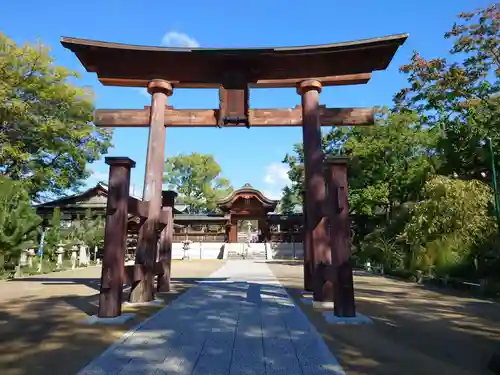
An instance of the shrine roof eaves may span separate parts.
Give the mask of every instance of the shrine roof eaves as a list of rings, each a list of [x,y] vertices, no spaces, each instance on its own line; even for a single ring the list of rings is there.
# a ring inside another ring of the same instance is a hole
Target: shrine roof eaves
[[[261,201],[264,206],[269,207],[273,209],[276,207],[280,200],[274,200],[270,199],[263,195],[261,191],[255,189],[248,184],[245,184],[242,188],[232,191],[228,196],[217,201],[216,203],[219,208],[228,207],[241,195],[249,194],[254,196],[256,198]]]
[[[188,48],[147,46],[115,43],[67,37],[61,38],[61,44],[75,54],[88,72],[96,72],[100,81],[106,85],[144,87],[150,79],[164,79],[170,81],[174,87],[219,87],[228,71],[241,73],[251,87],[257,87],[266,81],[331,77],[369,73],[386,68],[397,50],[407,39],[407,33],[383,37],[329,44],[292,47],[218,48]],[[332,80],[331,85],[342,84],[367,83],[365,79],[358,82],[342,83],[338,80]],[[275,87],[280,87],[277,81]]]

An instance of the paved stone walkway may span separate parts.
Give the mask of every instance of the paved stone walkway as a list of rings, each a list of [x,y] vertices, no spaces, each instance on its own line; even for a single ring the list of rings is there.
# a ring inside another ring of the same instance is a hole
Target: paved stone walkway
[[[302,312],[293,302],[278,282],[266,264],[249,261],[228,261],[224,266],[210,276],[208,280],[191,289],[108,349],[81,371],[78,375],[117,374],[234,375],[310,375],[345,374],[315,329]]]

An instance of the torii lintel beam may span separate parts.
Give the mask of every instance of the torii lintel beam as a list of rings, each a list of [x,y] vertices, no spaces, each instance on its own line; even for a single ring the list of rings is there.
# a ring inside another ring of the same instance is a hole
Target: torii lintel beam
[[[219,127],[219,109],[184,109],[178,110],[168,106],[165,115],[165,127]],[[100,127],[149,127],[150,119],[150,110],[148,106],[143,109],[132,110],[114,109],[95,110],[94,123]],[[255,127],[287,127],[302,126],[302,109],[300,105],[294,108],[284,109],[257,109],[249,110],[249,125]],[[374,108],[328,108],[320,105],[320,121],[323,126],[341,126],[374,125]],[[242,124],[231,126],[244,126]]]

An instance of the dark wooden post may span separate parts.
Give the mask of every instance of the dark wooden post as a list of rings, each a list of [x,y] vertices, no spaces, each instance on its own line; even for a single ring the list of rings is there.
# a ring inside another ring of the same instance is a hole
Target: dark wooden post
[[[262,240],[267,243],[269,243],[271,240],[271,232],[269,227],[269,223],[267,221],[267,217],[263,217],[265,218],[259,218],[258,221],[258,225],[262,233]]]
[[[238,232],[237,227],[238,221],[236,217],[231,214],[230,219],[229,241],[229,243],[234,243],[238,242]]]
[[[316,80],[306,80],[297,85],[297,91],[301,95],[302,109],[302,122],[304,153],[305,185],[305,213],[307,220],[304,233],[305,243],[310,235],[311,254],[313,265],[313,300],[319,302],[333,301],[333,287],[330,282],[323,282],[321,275],[321,265],[331,264],[331,256],[329,240],[327,230],[327,220],[324,214],[324,208],[326,193],[325,181],[323,169],[323,158],[319,101],[319,94],[322,89],[322,83]]]
[[[168,98],[172,93],[172,87],[169,82],[162,80],[152,80],[148,86],[148,91],[152,96],[149,134],[143,195],[143,200],[149,202],[148,217],[139,230],[138,241],[136,252],[136,264],[140,265],[141,271],[141,279],[133,282],[130,298],[130,302],[147,302],[154,299],[153,282],[153,269],[158,241],[158,229],[161,210],[161,201],[166,133],[165,124],[165,111],[167,106]]]
[[[108,198],[107,203],[105,229],[104,244],[104,254],[102,266],[101,281],[99,298],[98,317],[105,318],[113,318],[121,315],[122,298],[126,245],[127,233],[128,205],[131,168],[135,168],[135,162],[129,158],[121,157],[106,157],[105,162],[110,166],[109,177]]]
[[[173,191],[162,191],[162,210],[167,211],[167,220],[168,222],[160,234],[159,253],[159,261],[164,272],[158,276],[157,292],[166,292],[170,291],[171,265],[172,253],[173,231],[174,220],[173,217],[173,211],[176,198],[178,194]]]
[[[341,317],[356,317],[354,296],[353,279],[351,259],[350,240],[350,230],[348,196],[347,165],[349,158],[341,156],[333,156],[326,159],[329,203],[329,216],[331,224],[330,230],[332,254],[332,260],[335,270],[333,274],[335,278],[334,285],[334,315]]]
[[[312,278],[313,270],[313,256],[311,246],[311,231],[307,229],[308,227],[307,220],[306,203],[305,191],[302,191],[302,201],[303,223],[302,230],[303,252],[303,261],[304,283],[304,290],[312,292],[313,290],[313,282]]]

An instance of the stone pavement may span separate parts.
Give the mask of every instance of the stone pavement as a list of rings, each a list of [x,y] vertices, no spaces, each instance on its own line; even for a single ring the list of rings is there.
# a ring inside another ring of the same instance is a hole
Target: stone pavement
[[[286,375],[345,374],[337,361],[328,349],[319,334],[300,309],[292,301],[266,264],[248,261],[229,261],[204,282],[186,292],[155,315],[127,334],[84,368],[78,375],[125,374],[239,375],[281,374]]]

